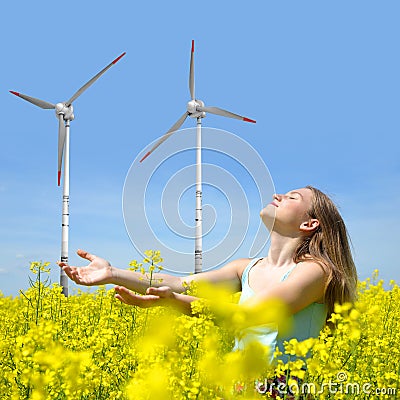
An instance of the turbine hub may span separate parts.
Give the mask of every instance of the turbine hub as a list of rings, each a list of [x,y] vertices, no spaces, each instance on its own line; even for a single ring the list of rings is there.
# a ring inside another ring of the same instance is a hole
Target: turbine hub
[[[190,117],[195,118],[203,118],[207,115],[206,114],[204,111],[200,111],[199,112],[198,107],[204,107],[204,102],[200,100],[192,100],[187,103],[187,110],[189,114]]]
[[[57,103],[55,107],[56,116],[63,115],[63,119],[66,120],[72,121],[74,118],[73,110],[73,106],[72,105],[68,106],[64,103]]]

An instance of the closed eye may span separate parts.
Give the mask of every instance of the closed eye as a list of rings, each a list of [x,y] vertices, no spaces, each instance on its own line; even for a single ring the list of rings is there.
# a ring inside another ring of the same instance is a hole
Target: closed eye
[[[288,192],[287,195],[289,199],[293,199],[296,200],[302,198],[302,195],[298,192],[294,191],[292,192]]]

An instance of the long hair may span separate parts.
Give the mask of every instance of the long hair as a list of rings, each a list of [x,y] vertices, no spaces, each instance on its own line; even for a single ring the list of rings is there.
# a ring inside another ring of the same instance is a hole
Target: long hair
[[[310,218],[315,218],[319,220],[319,225],[315,231],[310,235],[305,237],[295,250],[294,259],[295,263],[312,259],[321,264],[328,276],[325,288],[324,302],[327,306],[327,320],[334,311],[334,303],[354,302],[356,298],[357,282],[357,273],[353,259],[350,246],[350,239],[344,222],[337,208],[331,199],[321,191],[311,186],[306,187],[312,191],[313,197],[312,205],[308,211]]]

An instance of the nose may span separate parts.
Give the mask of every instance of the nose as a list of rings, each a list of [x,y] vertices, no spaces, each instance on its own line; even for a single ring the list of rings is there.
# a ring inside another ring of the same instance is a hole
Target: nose
[[[282,199],[282,195],[276,193],[274,194],[273,195],[273,199],[279,201],[283,200]]]

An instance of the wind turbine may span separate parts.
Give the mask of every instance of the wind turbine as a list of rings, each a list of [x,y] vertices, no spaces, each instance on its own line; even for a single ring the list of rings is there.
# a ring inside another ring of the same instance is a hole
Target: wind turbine
[[[69,100],[55,104],[22,94],[14,91],[9,92],[43,109],[55,109],[56,116],[59,121],[58,142],[58,186],[60,186],[62,161],[64,157],[63,201],[62,204],[62,229],[61,252],[61,262],[68,263],[69,205],[69,155],[70,145],[69,141],[70,135],[70,123],[74,118],[72,103],[103,74],[123,57],[126,53],[124,52],[103,69],[78,90]],[[68,279],[64,271],[60,268],[60,285],[65,296],[68,296]]]
[[[206,107],[203,101],[196,99],[195,94],[194,63],[194,40],[192,40],[190,64],[189,83],[189,88],[191,99],[187,104],[187,110],[178,120],[143,157],[140,162],[144,161],[148,156],[166,140],[181,127],[187,117],[197,118],[196,141],[196,200],[195,223],[195,273],[202,272],[202,172],[201,149],[201,132],[202,118],[206,117],[206,112],[222,116],[241,120],[247,122],[256,123],[256,121],[225,110],[217,107]]]

